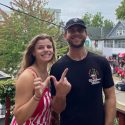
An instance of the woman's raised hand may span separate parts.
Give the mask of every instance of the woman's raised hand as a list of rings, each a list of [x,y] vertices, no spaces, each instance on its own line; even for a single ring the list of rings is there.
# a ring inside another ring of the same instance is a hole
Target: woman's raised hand
[[[35,78],[34,80],[34,84],[35,94],[37,97],[41,97],[43,92],[46,87],[48,87],[48,86],[50,82],[50,78],[52,77],[48,76],[45,81],[41,81],[43,80],[39,77]]]

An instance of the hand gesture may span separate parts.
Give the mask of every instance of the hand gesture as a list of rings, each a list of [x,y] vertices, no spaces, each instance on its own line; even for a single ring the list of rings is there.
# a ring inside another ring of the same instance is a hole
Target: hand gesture
[[[69,93],[71,89],[71,85],[68,81],[66,77],[67,71],[68,73],[68,68],[66,68],[63,72],[61,77],[59,81],[58,82],[54,76],[51,76],[52,80],[53,78],[55,88],[56,90],[56,95],[59,96],[65,96]]]
[[[37,97],[41,97],[44,90],[48,85],[50,83],[50,79],[51,77],[49,75],[43,83],[42,80],[40,77],[35,78],[34,80],[34,84],[35,94]]]

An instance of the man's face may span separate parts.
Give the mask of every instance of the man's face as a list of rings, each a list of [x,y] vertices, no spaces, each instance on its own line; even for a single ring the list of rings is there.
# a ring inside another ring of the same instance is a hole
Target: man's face
[[[86,31],[87,30],[83,27],[79,25],[74,25],[70,27],[70,29],[69,27],[65,33],[65,37],[64,35],[65,38],[68,42],[70,46],[71,47],[75,48],[79,48],[83,47],[85,41],[87,36]]]

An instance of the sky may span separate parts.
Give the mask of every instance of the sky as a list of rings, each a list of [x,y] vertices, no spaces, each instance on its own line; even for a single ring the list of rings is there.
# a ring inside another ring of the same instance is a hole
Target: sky
[[[65,22],[71,18],[77,17],[80,18],[86,13],[87,13],[87,12],[92,14],[93,15],[97,13],[97,12],[101,12],[101,14],[104,18],[105,19],[109,19],[115,23],[116,21],[117,23],[115,12],[116,9],[120,4],[122,0],[49,0],[48,5],[46,5],[46,7],[56,9],[61,9],[61,20],[65,21]],[[10,0],[0,0],[0,3],[2,3],[8,5],[9,5]],[[5,9],[7,8],[3,7],[0,5],[0,8]]]

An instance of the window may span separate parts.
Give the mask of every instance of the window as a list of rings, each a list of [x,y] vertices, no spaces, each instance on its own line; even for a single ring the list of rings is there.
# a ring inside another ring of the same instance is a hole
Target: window
[[[125,40],[115,40],[115,42],[114,47],[117,48],[125,48]]]
[[[96,47],[98,47],[98,41],[94,41],[95,48]]]
[[[116,31],[116,35],[119,36],[125,35],[125,29],[122,28],[124,27],[118,27],[120,28]]]
[[[104,41],[104,47],[109,48],[113,48],[113,40],[106,40],[108,41]]]
[[[121,31],[123,32],[123,35],[125,35],[125,30]]]
[[[117,36],[121,36],[122,34],[122,30],[117,30],[116,33]]]

